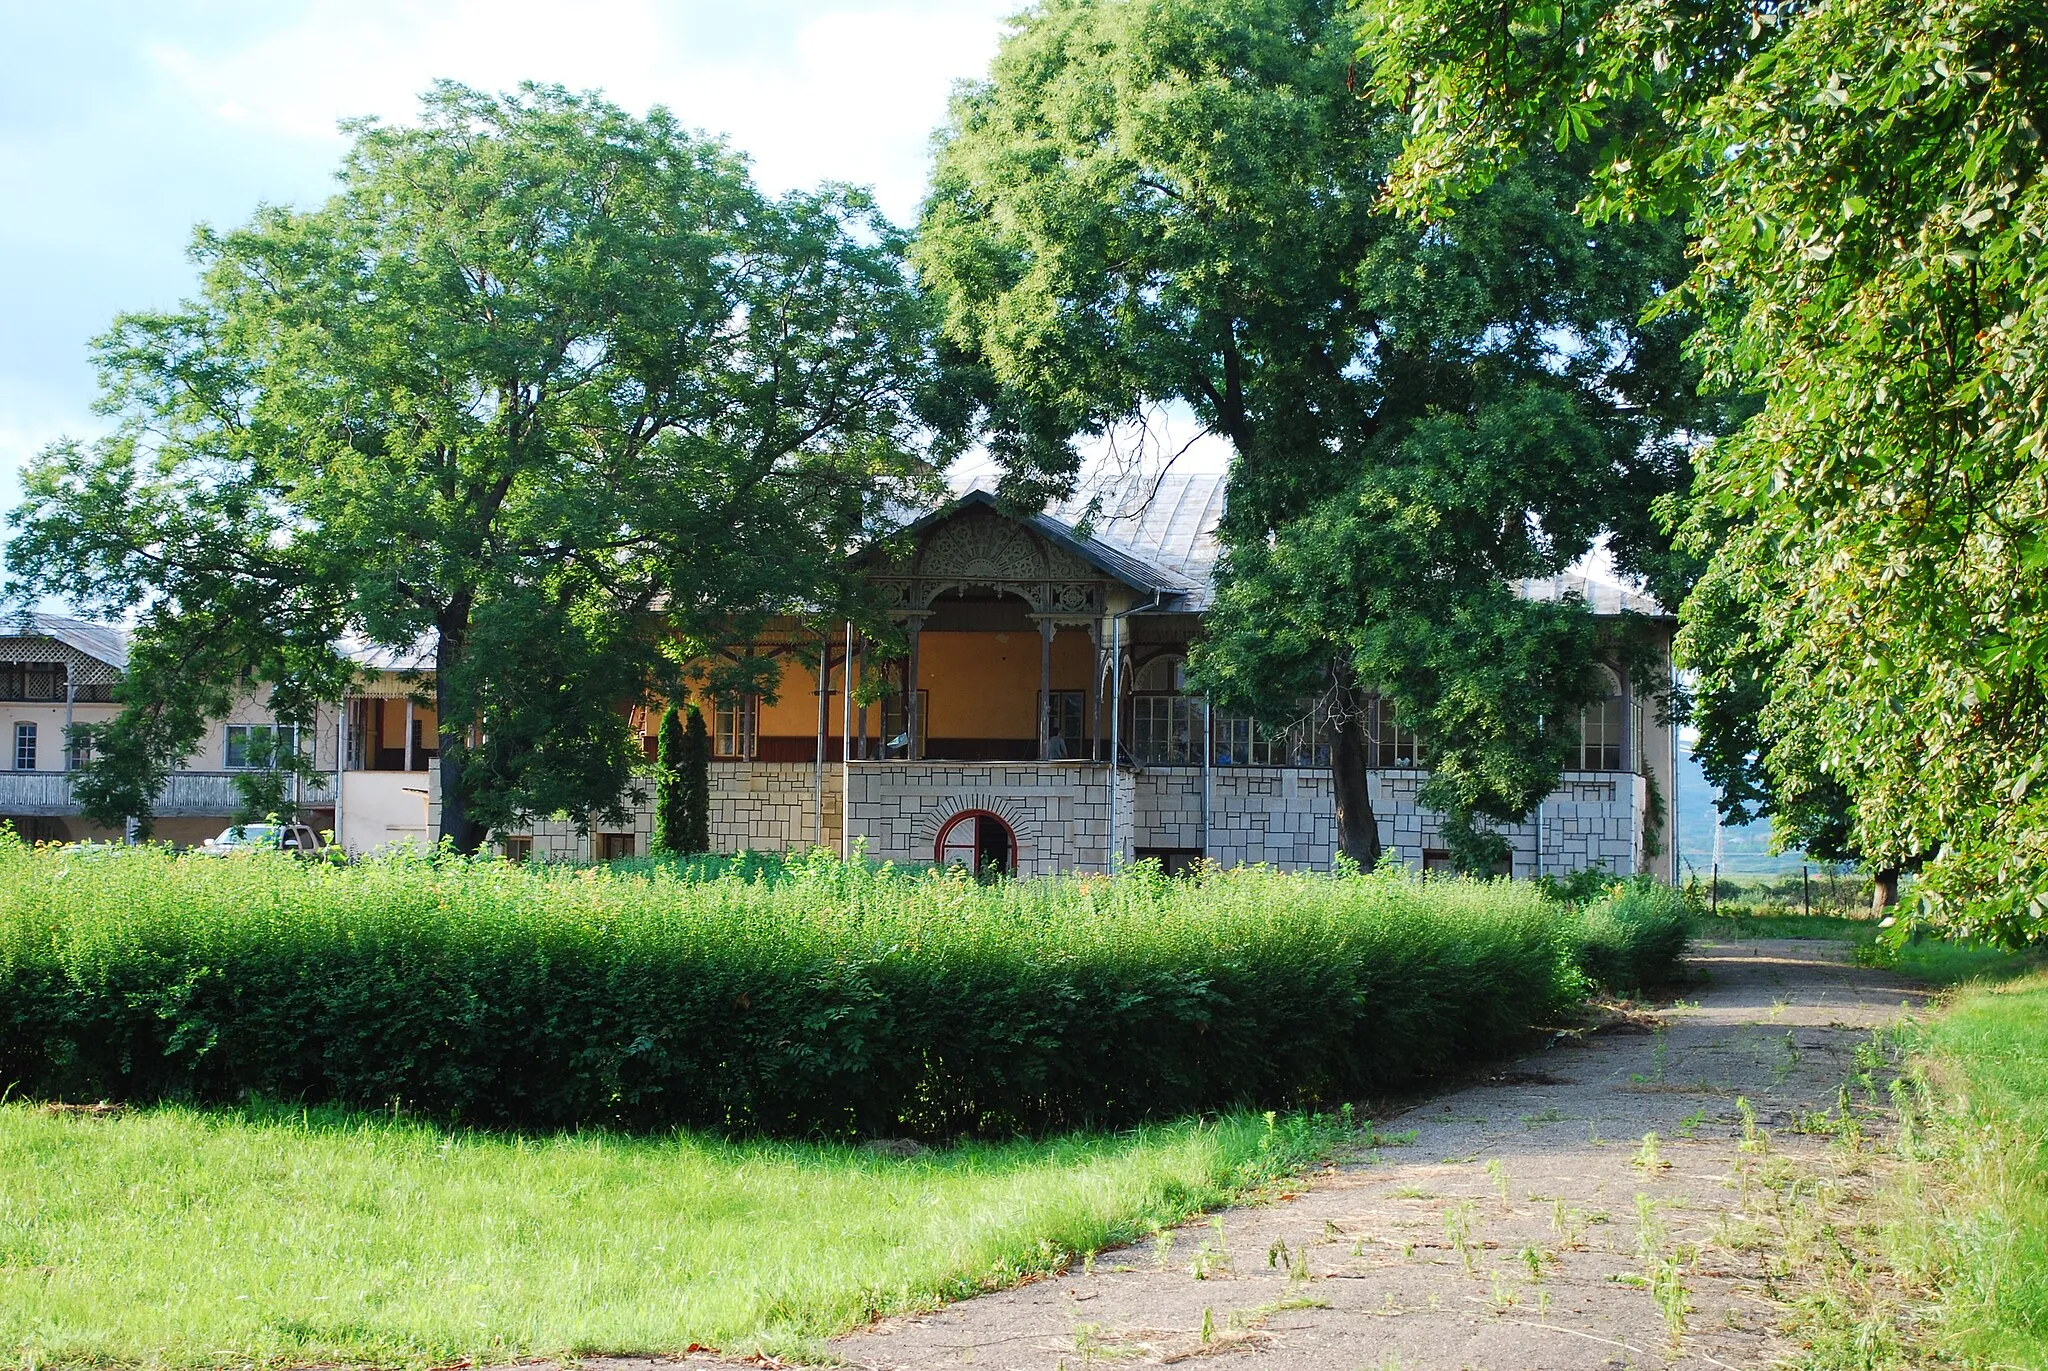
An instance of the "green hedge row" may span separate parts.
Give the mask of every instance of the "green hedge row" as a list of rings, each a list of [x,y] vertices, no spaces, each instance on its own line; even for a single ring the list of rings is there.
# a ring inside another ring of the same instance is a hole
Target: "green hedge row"
[[[403,859],[341,867],[266,858],[208,859],[155,852],[31,850],[0,836],[0,1087],[44,1098],[227,1101],[253,1096],[407,1110],[484,1126],[685,1126],[782,1135],[943,1135],[1111,1126],[1238,1105],[1326,1104],[1360,1097],[1502,1051],[1582,997],[1585,916],[1570,916],[1527,886],[1236,871],[1187,882],[1146,874],[978,885],[940,872],[913,875],[813,859],[766,880]]]
[[[1576,936],[1578,964],[1592,982],[1620,994],[1669,983],[1688,937],[1688,912],[1681,894],[1671,888],[1642,879],[1622,886],[1578,913]]]

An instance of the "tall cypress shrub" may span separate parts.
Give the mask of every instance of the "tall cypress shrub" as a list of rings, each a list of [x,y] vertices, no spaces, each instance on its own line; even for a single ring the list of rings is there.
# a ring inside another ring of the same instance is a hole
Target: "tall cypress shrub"
[[[690,850],[683,845],[686,829],[680,771],[686,746],[685,731],[677,710],[672,703],[663,712],[657,734],[655,806],[652,845],[655,853],[676,853]]]
[[[709,770],[711,747],[708,731],[701,712],[695,704],[686,705],[687,719],[678,748],[677,777],[678,802],[676,834],[679,852],[700,853],[710,851],[709,818]]]

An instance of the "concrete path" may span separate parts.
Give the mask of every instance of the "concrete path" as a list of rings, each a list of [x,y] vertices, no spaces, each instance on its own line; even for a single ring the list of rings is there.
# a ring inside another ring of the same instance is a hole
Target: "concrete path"
[[[1769,941],[1696,946],[1688,962],[1707,978],[1679,1004],[1556,1047],[1385,1123],[1382,1132],[1414,1136],[1320,1176],[1299,1197],[1189,1225],[1156,1244],[1100,1254],[1089,1268],[843,1337],[831,1349],[853,1366],[882,1371],[952,1368],[1074,1368],[1113,1361],[1138,1365],[1226,1355],[1233,1365],[1347,1371],[1540,1371],[1602,1367],[1759,1368],[1781,1355],[1777,1306],[1764,1296],[1764,1252],[1739,1240],[1743,1130],[1736,1099],[1747,1098],[1776,1155],[1818,1156],[1827,1139],[1788,1132],[1804,1111],[1832,1108],[1860,1043],[1926,992],[1847,963],[1840,943]],[[1663,1312],[1676,1298],[1690,1307],[1675,1345]],[[1659,1134],[1655,1157],[1643,1156],[1643,1134]]]

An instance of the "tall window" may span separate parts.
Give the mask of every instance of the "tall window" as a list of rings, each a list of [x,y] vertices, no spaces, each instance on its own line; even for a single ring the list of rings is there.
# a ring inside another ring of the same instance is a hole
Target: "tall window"
[[[15,724],[14,735],[14,766],[16,770],[28,771],[37,770],[38,727],[35,723],[24,722]]]
[[[899,691],[884,696],[881,702],[882,756],[886,758],[904,758],[910,756],[906,697]],[[929,725],[930,715],[928,690],[919,690],[918,695],[918,756],[928,755]]]
[[[1381,769],[1412,769],[1424,766],[1425,752],[1413,730],[1401,726],[1395,701],[1381,697],[1374,700],[1371,716],[1372,732],[1372,766]]]
[[[1625,704],[1619,680],[1602,668],[1610,692],[1604,699],[1583,708],[1579,722],[1579,769],[1592,771],[1618,771],[1624,768]]]
[[[1048,712],[1048,760],[1069,760],[1086,757],[1085,722],[1085,691],[1056,691],[1051,694]]]
[[[759,701],[757,696],[747,695],[733,700],[719,701],[715,707],[714,754],[726,758],[752,758],[757,751]]]
[[[1131,755],[1142,765],[1187,765],[1199,763],[1199,734],[1196,729],[1197,703],[1181,693],[1185,683],[1185,664],[1180,658],[1162,657],[1149,661],[1135,673]]]
[[[280,768],[300,752],[300,732],[296,725],[231,725],[225,727],[224,767],[228,770],[268,770]]]
[[[1331,742],[1327,721],[1320,710],[1304,706],[1303,714],[1292,725],[1276,730],[1260,724],[1248,714],[1217,714],[1212,757],[1217,766],[1270,766],[1308,768],[1331,766]]]
[[[74,771],[82,768],[93,760],[95,750],[90,735],[81,727],[74,727],[68,735],[65,757],[65,769]]]

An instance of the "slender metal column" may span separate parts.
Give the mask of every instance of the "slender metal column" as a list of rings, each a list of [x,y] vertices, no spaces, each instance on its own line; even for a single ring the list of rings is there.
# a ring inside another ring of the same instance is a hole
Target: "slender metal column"
[[[841,696],[842,767],[841,776],[842,800],[842,823],[840,854],[843,860],[850,856],[852,794],[850,764],[853,756],[851,694],[854,681],[854,637],[851,622],[845,623],[845,636],[841,672],[842,687]]]
[[[909,625],[908,663],[906,673],[906,689],[905,716],[907,728],[905,757],[910,760],[922,759],[920,736],[922,724],[919,689],[919,643],[922,623],[914,619]]]
[[[1101,750],[1101,704],[1100,679],[1102,666],[1100,624],[1099,620],[1090,621],[1087,627],[1090,646],[1090,669],[1087,684],[1088,746],[1090,759],[1099,761]]]
[[[823,846],[823,783],[827,736],[829,725],[829,686],[830,668],[829,657],[830,637],[828,633],[821,631],[820,657],[816,681],[817,713],[817,726],[814,780],[814,846]]]
[[[1039,740],[1038,758],[1042,762],[1049,759],[1051,716],[1051,675],[1050,664],[1051,648],[1055,627],[1050,619],[1040,621],[1041,655],[1041,681],[1038,724]]]

